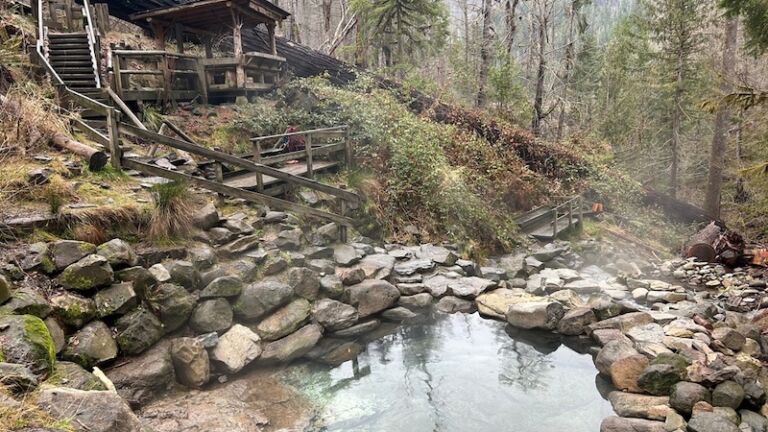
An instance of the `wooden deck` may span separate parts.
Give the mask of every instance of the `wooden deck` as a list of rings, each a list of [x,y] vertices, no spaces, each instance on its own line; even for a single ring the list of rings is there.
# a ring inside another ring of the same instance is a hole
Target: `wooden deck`
[[[258,185],[257,178],[257,173],[249,172],[237,172],[224,177],[224,184],[233,187],[251,190],[256,189]],[[299,162],[301,163],[290,164],[278,169],[281,171],[294,176],[306,176],[308,169],[306,162]],[[325,161],[319,160],[313,162],[313,172],[330,170],[340,165],[339,161]],[[265,189],[284,183],[284,181],[267,175],[263,175],[263,182]]]

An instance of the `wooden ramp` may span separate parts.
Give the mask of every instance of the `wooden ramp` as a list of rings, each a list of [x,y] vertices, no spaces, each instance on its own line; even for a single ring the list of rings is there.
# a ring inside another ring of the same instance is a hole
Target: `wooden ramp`
[[[515,218],[520,230],[530,236],[542,241],[550,241],[555,239],[563,234],[581,226],[585,213],[582,207],[583,204],[580,195],[579,197],[571,198],[561,204],[553,206],[545,206],[536,208]]]

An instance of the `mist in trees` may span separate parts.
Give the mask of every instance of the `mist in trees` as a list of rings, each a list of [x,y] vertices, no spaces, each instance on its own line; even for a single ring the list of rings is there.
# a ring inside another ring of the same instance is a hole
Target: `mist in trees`
[[[750,200],[756,209],[768,207],[768,192],[764,198],[755,171],[768,157],[764,142],[768,129],[763,110],[768,96],[764,53],[768,46],[765,29],[768,9],[764,0],[302,0],[296,11],[297,38],[334,55],[452,103],[483,109],[516,127],[528,130],[543,142],[576,143],[585,139],[605,143],[613,152],[606,157],[647,185],[701,206],[716,217]]]

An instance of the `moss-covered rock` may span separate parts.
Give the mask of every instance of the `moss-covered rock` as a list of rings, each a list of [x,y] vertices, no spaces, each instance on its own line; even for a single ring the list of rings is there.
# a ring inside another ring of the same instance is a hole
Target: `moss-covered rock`
[[[145,309],[139,308],[121,317],[116,323],[117,336],[116,339],[121,352],[128,355],[133,355],[140,354],[160,340],[163,334],[163,326],[159,319],[149,311]]]
[[[68,289],[80,291],[85,291],[110,284],[113,280],[114,274],[112,269],[106,258],[96,255],[89,255],[67,267],[58,278],[59,283],[64,287]]]
[[[196,303],[195,298],[183,287],[179,285],[168,283],[164,283],[150,290],[147,294],[147,301],[152,310],[156,311],[167,333],[177,329],[183,325],[191,315]]]
[[[57,317],[65,324],[78,329],[82,327],[96,317],[96,311],[95,302],[91,299],[67,292],[62,292],[51,297],[51,303],[53,307],[53,314]]]
[[[0,306],[11,298],[11,283],[2,275],[0,275]]]
[[[82,367],[75,363],[64,361],[58,361],[50,377],[46,380],[45,384],[55,386],[59,386],[78,389],[87,391],[100,390],[107,390],[103,383],[93,374],[87,371]]]
[[[123,282],[125,283],[116,284],[106,289],[100,291],[94,295],[94,299],[97,313],[100,317],[105,317],[115,315],[121,315],[126,313],[137,306],[138,302],[138,297],[131,282]]]
[[[29,288],[21,288],[12,292],[11,298],[2,306],[0,306],[0,315],[5,314],[11,314],[22,315],[27,314],[36,316],[40,318],[45,318],[51,313],[52,308],[47,299],[38,292]]]
[[[34,373],[40,375],[48,375],[55,364],[55,349],[53,341],[44,322],[38,317],[31,315],[6,315],[0,317],[0,349],[3,361],[25,365]]]
[[[96,252],[96,246],[90,243],[72,240],[60,240],[50,244],[49,249],[49,253],[54,265],[57,270],[61,270],[87,256]]]
[[[74,362],[84,367],[91,367],[117,357],[118,349],[117,345],[112,337],[110,329],[101,321],[93,321],[69,338],[68,342],[62,354],[63,358]]]

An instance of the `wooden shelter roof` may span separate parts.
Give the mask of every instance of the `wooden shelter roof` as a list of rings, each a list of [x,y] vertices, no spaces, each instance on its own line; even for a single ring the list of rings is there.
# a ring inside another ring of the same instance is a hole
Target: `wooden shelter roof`
[[[134,21],[159,21],[183,25],[187,27],[207,31],[218,31],[222,29],[222,23],[231,21],[231,12],[237,13],[242,19],[244,24],[255,25],[262,23],[271,23],[284,20],[291,14],[266,0],[198,0],[191,2],[156,8],[131,14],[130,18]]]

